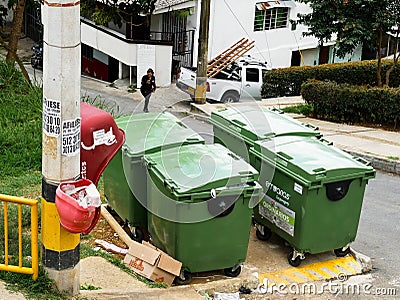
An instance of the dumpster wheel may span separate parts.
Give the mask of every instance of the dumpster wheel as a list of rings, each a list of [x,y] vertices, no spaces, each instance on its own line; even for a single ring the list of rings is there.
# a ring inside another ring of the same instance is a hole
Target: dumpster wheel
[[[240,265],[236,265],[230,268],[225,268],[224,270],[224,274],[229,277],[237,277],[241,272],[241,267]]]
[[[296,267],[298,267],[301,263],[302,260],[306,258],[305,257],[304,254],[293,249],[288,255],[288,262],[291,266]]]
[[[347,246],[346,247],[335,249],[334,252],[337,257],[343,257],[349,254],[350,252],[350,248],[351,247]]]
[[[256,225],[256,235],[259,240],[266,241],[270,239],[272,235],[272,231],[267,227],[257,224]]]
[[[181,270],[180,276],[177,276],[174,281],[176,285],[185,285],[189,283],[192,279],[192,275],[189,271],[185,270],[183,270],[182,272]]]
[[[124,225],[125,229],[127,227],[129,231],[130,232],[128,232],[132,240],[133,240],[139,243],[143,243],[142,242],[144,238],[144,232],[138,227],[133,226],[128,223],[130,222],[126,222],[125,227]]]

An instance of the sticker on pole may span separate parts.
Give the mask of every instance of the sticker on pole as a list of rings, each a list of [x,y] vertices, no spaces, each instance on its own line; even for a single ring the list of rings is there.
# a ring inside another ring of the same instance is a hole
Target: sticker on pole
[[[77,119],[63,121],[62,126],[62,155],[67,156],[72,156],[76,155],[79,151],[80,147],[80,130],[81,118],[75,118]]]
[[[61,132],[61,101],[59,100],[55,100],[44,98],[43,99],[43,129],[44,133],[48,136],[58,137]]]

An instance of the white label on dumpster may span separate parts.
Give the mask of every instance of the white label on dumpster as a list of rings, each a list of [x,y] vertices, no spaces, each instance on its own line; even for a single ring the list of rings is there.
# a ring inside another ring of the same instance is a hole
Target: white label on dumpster
[[[286,232],[290,235],[294,237],[295,216],[295,212],[275,201],[266,195],[265,194],[259,206],[259,211],[260,215],[264,217],[273,224],[277,227]]]
[[[48,136],[58,137],[61,131],[61,101],[59,100],[55,100],[51,99],[43,98],[43,129],[44,133]]]
[[[77,154],[80,148],[80,130],[81,118],[75,118],[77,119],[63,121],[62,126],[62,155],[67,156],[73,156]]]
[[[300,194],[302,195],[303,189],[303,187],[299,184],[295,182],[294,185],[294,191],[295,191]]]

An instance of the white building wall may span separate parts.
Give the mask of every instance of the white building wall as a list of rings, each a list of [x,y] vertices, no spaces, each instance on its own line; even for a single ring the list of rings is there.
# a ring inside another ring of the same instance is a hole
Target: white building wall
[[[255,41],[255,47],[248,53],[253,56],[267,62],[269,66],[274,68],[290,66],[292,51],[316,48],[318,44],[316,39],[312,37],[303,37],[302,32],[306,31],[306,27],[297,25],[296,30],[292,31],[290,22],[287,28],[283,28],[256,32],[253,29],[254,24],[255,4],[263,1],[247,1],[245,5],[244,1],[230,0],[221,1],[214,0],[211,3],[210,29],[209,46],[209,58],[214,57],[240,39],[244,37]],[[296,19],[297,13],[306,13],[312,10],[305,4],[296,2],[296,7],[290,9],[290,19]]]
[[[155,64],[156,62],[155,69],[155,74],[157,81],[158,82],[156,82],[158,86],[166,86],[170,84],[171,83],[172,63],[172,47],[168,46],[156,46],[156,57]]]
[[[161,32],[162,30],[162,14],[156,14],[151,17],[150,31]]]
[[[128,66],[134,67],[138,65],[137,56],[137,49],[139,44],[128,43],[96,28],[82,22],[81,25],[81,42],[97,50],[118,60]],[[172,46],[162,45],[155,45],[155,59],[156,65],[154,70],[157,75],[157,84],[160,86],[165,86],[171,83],[172,53]]]

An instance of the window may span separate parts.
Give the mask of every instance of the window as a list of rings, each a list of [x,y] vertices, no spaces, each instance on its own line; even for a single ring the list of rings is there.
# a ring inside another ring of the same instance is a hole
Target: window
[[[280,28],[286,28],[288,24],[289,10],[291,9],[288,7],[292,1],[275,1],[273,2],[269,2],[257,3],[255,7],[254,31],[258,31],[269,30]]]
[[[259,69],[255,68],[247,68],[246,71],[246,81],[249,82],[259,82]]]
[[[92,60],[93,58],[93,48],[82,43],[81,44],[81,54],[82,56],[87,58],[88,59]]]

